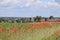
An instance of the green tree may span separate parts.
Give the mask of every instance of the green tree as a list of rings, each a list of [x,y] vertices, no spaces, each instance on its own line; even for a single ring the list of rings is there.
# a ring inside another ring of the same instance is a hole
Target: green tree
[[[39,21],[43,18],[40,16],[36,16],[36,20],[34,21],[39,22],[41,22]]]
[[[49,19],[54,19],[54,17],[52,16],[50,16]]]

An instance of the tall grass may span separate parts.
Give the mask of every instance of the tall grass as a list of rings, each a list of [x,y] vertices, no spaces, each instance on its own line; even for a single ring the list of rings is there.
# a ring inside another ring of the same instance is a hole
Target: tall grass
[[[45,25],[45,27],[42,27],[42,26],[41,27],[34,27],[34,25],[31,25],[31,23],[3,23],[4,24],[0,23],[0,26],[1,26],[6,29],[6,32],[2,32],[0,31],[0,40],[60,40],[60,23],[58,23],[57,24],[55,23],[53,24],[52,22],[50,26],[50,23],[49,23],[49,26],[47,27],[46,23],[42,25]],[[14,32],[14,30],[11,29],[12,26],[15,26],[17,28],[18,31],[17,32]],[[37,24],[39,24],[38,22]],[[35,24],[35,23],[32,23]],[[40,25],[39,25],[40,26]],[[41,27],[42,27],[42,28]]]

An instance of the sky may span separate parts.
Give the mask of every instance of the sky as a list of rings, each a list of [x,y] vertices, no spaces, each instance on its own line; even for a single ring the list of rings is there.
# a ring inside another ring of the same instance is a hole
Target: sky
[[[0,17],[32,17],[36,16],[49,17],[49,16],[60,17],[60,0],[0,0]]]

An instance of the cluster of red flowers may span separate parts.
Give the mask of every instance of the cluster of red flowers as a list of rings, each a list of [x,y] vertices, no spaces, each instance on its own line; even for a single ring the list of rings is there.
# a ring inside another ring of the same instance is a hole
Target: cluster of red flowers
[[[39,23],[32,23],[28,24],[26,28],[24,29],[24,33],[25,32],[33,27],[38,28],[50,27],[52,25],[60,24],[59,22],[54,22],[56,23],[52,22],[43,22]],[[11,26],[9,29],[14,30],[12,31],[17,32],[21,29],[19,29],[14,25],[15,26]],[[0,26],[0,31],[2,32],[6,32],[6,29],[2,26]],[[8,31],[9,31],[10,30],[8,30]]]
[[[5,27],[4,29],[1,25],[0,28],[1,33],[2,32],[6,32]]]

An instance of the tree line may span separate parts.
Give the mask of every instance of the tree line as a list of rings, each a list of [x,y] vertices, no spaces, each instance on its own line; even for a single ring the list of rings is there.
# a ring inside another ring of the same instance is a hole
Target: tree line
[[[10,18],[12,19],[6,18],[8,19],[2,18],[0,18],[0,24],[1,22],[6,23],[6,22],[13,23],[21,23],[32,22],[41,22],[41,19],[45,19],[46,22],[48,18],[49,19],[55,19],[55,17],[51,16],[47,18],[45,17],[39,16],[37,16],[35,17],[24,18],[16,18],[18,19],[14,18],[16,19]]]

